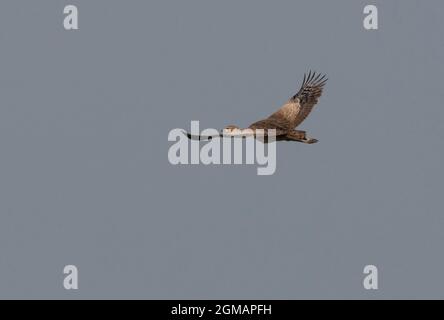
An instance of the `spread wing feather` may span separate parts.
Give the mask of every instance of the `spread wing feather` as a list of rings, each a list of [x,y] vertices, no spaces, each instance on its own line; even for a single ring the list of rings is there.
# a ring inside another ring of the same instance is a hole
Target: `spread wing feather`
[[[310,113],[315,105],[317,104],[318,100],[322,94],[323,88],[327,81],[328,80],[325,75],[318,74],[310,71],[308,75],[304,74],[304,79],[301,87],[297,94],[290,99],[290,104],[291,102],[299,104],[298,112],[297,113],[294,122],[295,127],[302,123]]]

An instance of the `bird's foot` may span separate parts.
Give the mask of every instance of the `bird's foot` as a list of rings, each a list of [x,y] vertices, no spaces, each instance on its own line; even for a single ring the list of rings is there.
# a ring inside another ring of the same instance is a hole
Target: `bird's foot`
[[[316,139],[307,137],[307,138],[301,141],[307,144],[313,144],[318,142],[318,140]]]

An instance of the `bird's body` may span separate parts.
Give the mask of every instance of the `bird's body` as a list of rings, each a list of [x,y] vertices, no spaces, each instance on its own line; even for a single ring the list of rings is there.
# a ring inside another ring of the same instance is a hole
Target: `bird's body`
[[[295,130],[306,118],[318,101],[327,79],[319,74],[310,71],[308,75],[304,75],[304,79],[300,90],[284,104],[281,108],[265,119],[255,122],[245,129],[238,128],[237,126],[227,126],[218,136],[242,137],[263,135],[268,136],[268,130],[275,130],[275,137],[277,141],[296,141],[310,144],[318,141],[312,138],[307,137],[305,131]],[[187,134],[190,139],[206,140],[216,137],[214,136],[205,137],[201,136],[194,136]]]

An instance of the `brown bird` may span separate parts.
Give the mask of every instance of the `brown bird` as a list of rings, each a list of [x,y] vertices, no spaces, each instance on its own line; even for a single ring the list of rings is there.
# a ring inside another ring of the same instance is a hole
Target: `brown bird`
[[[307,74],[304,74],[304,78],[300,90],[293,96],[278,110],[267,118],[256,122],[252,124],[246,129],[242,129],[236,126],[231,125],[224,128],[221,133],[215,136],[209,136],[193,135],[186,133],[189,139],[198,140],[210,140],[216,137],[230,136],[235,137],[242,137],[263,135],[267,138],[267,130],[273,129],[276,130],[276,141],[295,141],[309,144],[316,143],[318,140],[308,137],[305,131],[295,130],[307,117],[317,103],[327,79],[325,75],[317,74],[311,71]]]

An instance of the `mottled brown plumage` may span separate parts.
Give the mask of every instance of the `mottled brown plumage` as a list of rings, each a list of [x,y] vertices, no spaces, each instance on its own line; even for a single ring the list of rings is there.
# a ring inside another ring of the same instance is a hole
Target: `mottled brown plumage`
[[[320,97],[324,86],[327,80],[325,75],[318,74],[310,71],[308,74],[305,74],[300,90],[285,103],[282,107],[267,118],[251,124],[248,128],[243,130],[235,126],[227,126],[219,136],[227,135],[236,136],[245,136],[247,132],[261,133],[267,136],[267,130],[276,129],[276,141],[296,141],[310,144],[318,141],[312,138],[307,137],[305,131],[295,130],[306,118],[310,113]],[[204,137],[197,137],[187,134],[190,139],[195,139],[202,140]],[[206,139],[213,137],[205,137]]]

